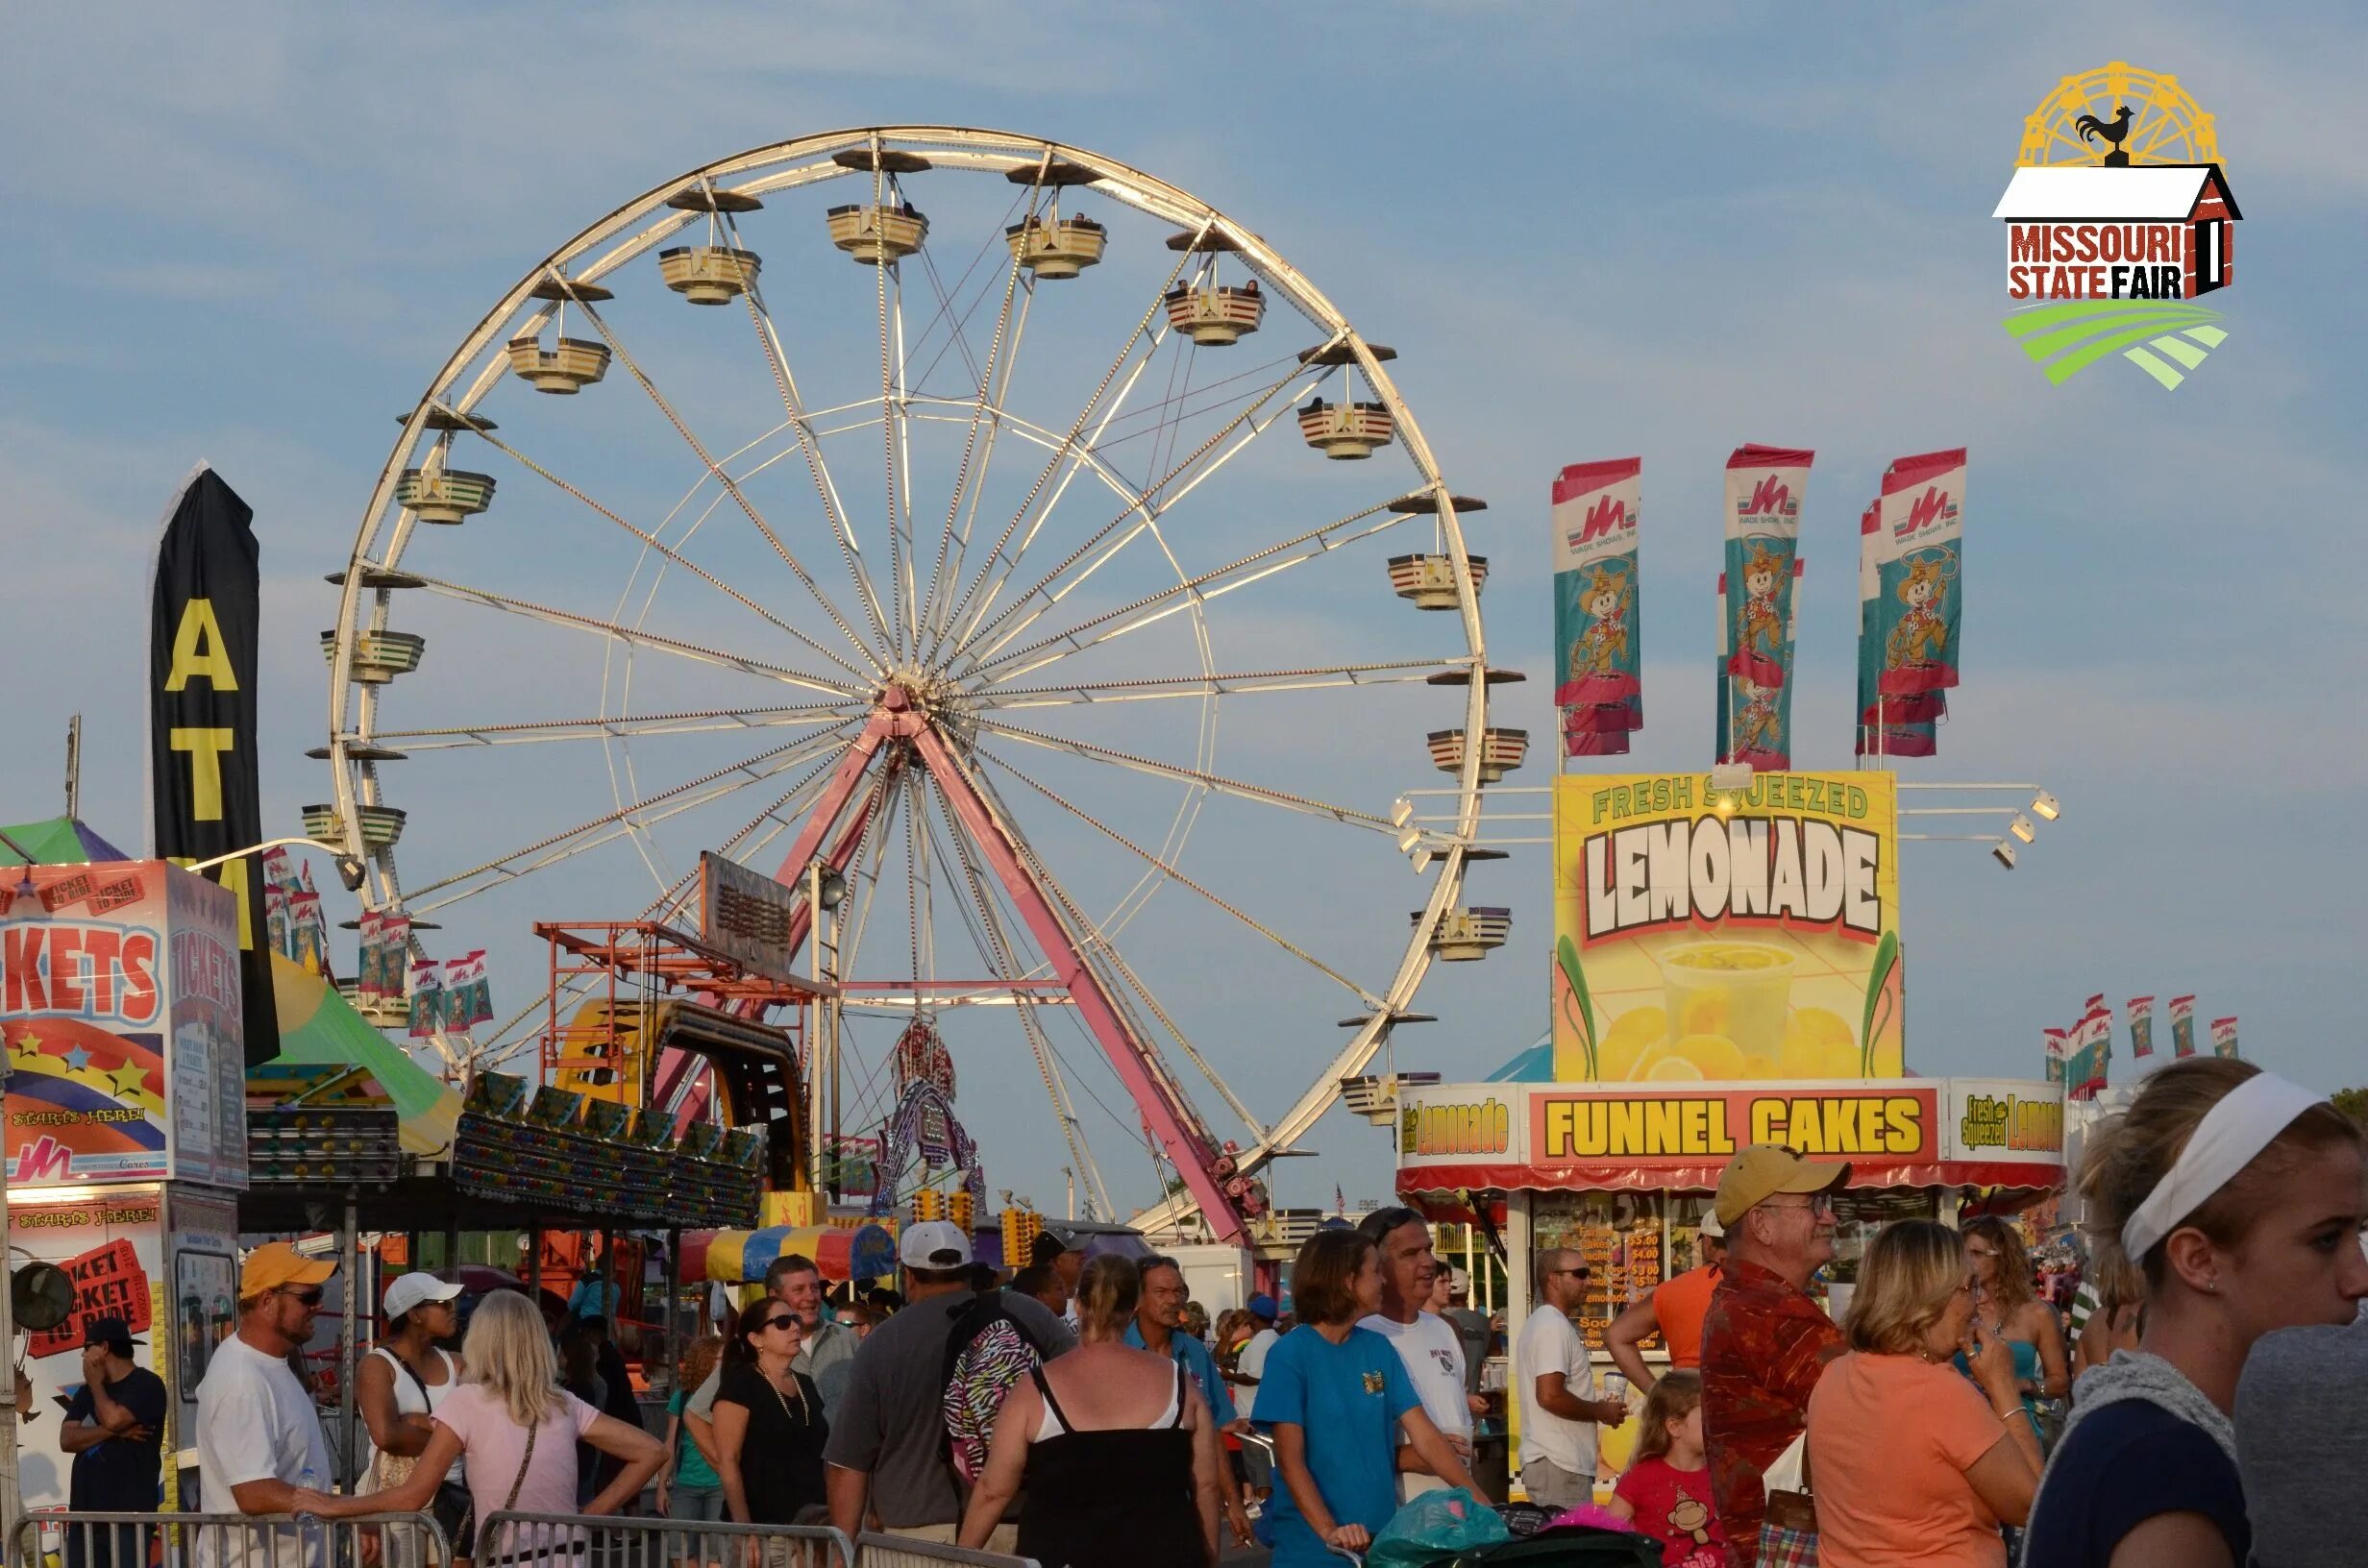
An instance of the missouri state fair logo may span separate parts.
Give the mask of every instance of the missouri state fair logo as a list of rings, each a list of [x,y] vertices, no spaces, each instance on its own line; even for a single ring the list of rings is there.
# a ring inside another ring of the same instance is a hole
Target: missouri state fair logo
[[[2232,284],[2233,226],[2241,217],[2220,160],[2213,120],[2172,77],[2117,61],[2063,79],[2026,119],[2016,169],[1992,216],[2005,221],[2007,293],[2019,306],[2002,325],[2055,385],[2110,356],[2134,365],[2166,389],[2176,389],[2228,335],[2219,311],[2199,302]]]

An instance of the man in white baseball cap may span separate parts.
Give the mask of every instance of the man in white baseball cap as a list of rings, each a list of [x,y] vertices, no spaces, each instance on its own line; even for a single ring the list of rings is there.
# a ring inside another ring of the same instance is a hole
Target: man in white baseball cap
[[[972,1240],[960,1226],[939,1219],[908,1225],[899,1237],[899,1260],[905,1273],[907,1305],[873,1330],[859,1345],[831,1424],[825,1454],[831,1523],[853,1536],[873,1513],[886,1531],[951,1545],[955,1539],[964,1505],[948,1459],[947,1358],[957,1337],[968,1346],[978,1324],[992,1315],[1009,1319],[1047,1360],[1075,1347],[1075,1335],[1038,1301],[1009,1290],[994,1292],[994,1311],[979,1311],[988,1299],[971,1290]],[[990,1540],[991,1550],[1009,1552],[1017,1532],[1007,1523]]]

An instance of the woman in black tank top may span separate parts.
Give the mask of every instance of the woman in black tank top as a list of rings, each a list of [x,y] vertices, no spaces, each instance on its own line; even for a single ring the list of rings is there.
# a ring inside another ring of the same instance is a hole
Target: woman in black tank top
[[[1059,1374],[1073,1405],[1111,1395],[1140,1410],[1148,1403],[1140,1396],[1155,1376],[1171,1387],[1166,1409],[1154,1418],[1124,1426],[1076,1426],[1041,1366],[1007,1398],[998,1421],[986,1467],[969,1502],[959,1538],[962,1546],[982,1547],[1024,1484],[1016,1550],[1048,1568],[1209,1568],[1216,1560],[1223,1458],[1210,1412],[1183,1368],[1122,1342],[1140,1292],[1139,1274],[1130,1260],[1094,1259],[1079,1283],[1080,1349],[1062,1359]]]

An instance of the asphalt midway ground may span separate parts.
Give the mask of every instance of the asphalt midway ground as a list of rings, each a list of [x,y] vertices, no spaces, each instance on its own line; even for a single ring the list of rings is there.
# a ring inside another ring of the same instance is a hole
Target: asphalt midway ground
[[[1219,1558],[1219,1568],[1267,1568],[1270,1560],[1270,1552],[1267,1548],[1253,1545],[1247,1548],[1229,1548]],[[1229,1538],[1230,1534],[1228,1531],[1223,1532]]]

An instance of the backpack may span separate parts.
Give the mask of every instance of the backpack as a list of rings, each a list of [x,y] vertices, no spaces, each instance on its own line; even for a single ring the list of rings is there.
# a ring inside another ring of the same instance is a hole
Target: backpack
[[[1010,1311],[999,1289],[977,1295],[951,1314],[944,1358],[942,1409],[947,1437],[947,1459],[965,1496],[983,1471],[995,1422],[1009,1390],[1048,1359],[1046,1349],[1029,1328]]]

